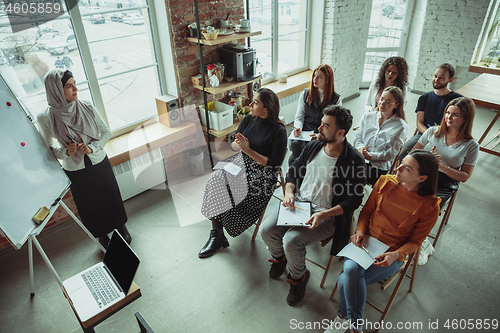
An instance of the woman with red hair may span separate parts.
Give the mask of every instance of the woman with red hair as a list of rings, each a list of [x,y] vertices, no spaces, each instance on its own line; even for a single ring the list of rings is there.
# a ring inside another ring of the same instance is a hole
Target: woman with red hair
[[[313,72],[310,88],[305,89],[300,96],[294,123],[294,130],[293,132],[296,137],[300,136],[302,131],[314,131],[313,139],[316,139],[316,134],[321,123],[321,119],[323,116],[323,110],[326,106],[333,105],[342,105],[342,99],[340,95],[334,91],[334,76],[332,68],[326,64],[319,64]],[[291,154],[289,160],[289,166],[299,156],[308,141],[291,140]]]

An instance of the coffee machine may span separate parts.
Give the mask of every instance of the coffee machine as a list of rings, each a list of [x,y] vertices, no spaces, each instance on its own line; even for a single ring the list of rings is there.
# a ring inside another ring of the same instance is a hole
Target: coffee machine
[[[225,76],[234,80],[244,82],[253,80],[261,75],[256,75],[256,67],[257,65],[256,50],[239,44],[227,44],[220,48],[219,49],[219,58],[220,62],[226,64]]]

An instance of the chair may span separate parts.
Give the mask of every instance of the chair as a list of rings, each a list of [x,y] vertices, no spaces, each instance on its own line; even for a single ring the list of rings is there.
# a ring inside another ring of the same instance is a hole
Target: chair
[[[285,193],[285,181],[283,173],[281,167],[278,173],[278,182],[275,189],[282,188],[283,194],[284,197]],[[256,225],[251,240],[254,241],[256,237],[262,221],[267,208],[267,206],[266,206],[258,220],[255,224]]]
[[[323,277],[320,284],[321,289],[323,287],[329,272],[332,263],[335,256],[334,255],[330,255],[330,257],[326,266],[327,267],[323,266],[316,262],[307,258],[305,258],[306,260],[319,267],[325,270]],[[325,247],[333,238],[333,236],[330,236],[330,237],[326,239],[321,241],[321,247]]]
[[[442,207],[441,212],[444,211],[444,214],[442,219],[438,230],[436,235],[434,236],[429,235],[427,236],[434,239],[433,246],[434,247],[436,246],[438,239],[443,228],[448,222],[455,199],[458,191],[458,188],[453,194],[446,204]]]
[[[379,282],[382,290],[386,290],[391,283],[397,279],[399,279],[395,287],[387,304],[384,309],[380,309],[373,304],[367,300],[366,303],[381,313],[382,315],[379,321],[379,325],[385,319],[400,288],[404,278],[406,277],[410,278],[409,292],[413,291],[414,280],[416,276],[417,263],[419,255],[420,247],[416,252],[408,256],[404,263],[399,270],[390,277],[386,279]],[[333,300],[338,287],[338,281],[330,295],[330,300]],[[409,268],[413,263],[412,275],[407,275]],[[379,332],[379,329],[376,329],[375,332]]]
[[[137,312],[134,314],[138,323],[140,329],[140,333],[154,333],[154,332],[150,326],[144,318],[140,312]]]
[[[320,284],[320,287],[323,288],[325,282],[329,272],[331,266],[335,257],[335,255],[330,255],[328,262],[326,266],[326,267],[321,265],[314,261],[307,258],[306,259],[306,260],[319,267],[325,270],[323,277]],[[321,241],[321,247],[325,247],[333,238],[333,236],[330,236],[330,237],[326,239]],[[354,223],[354,216],[353,214],[350,229],[350,235],[353,235],[354,227],[353,229]]]

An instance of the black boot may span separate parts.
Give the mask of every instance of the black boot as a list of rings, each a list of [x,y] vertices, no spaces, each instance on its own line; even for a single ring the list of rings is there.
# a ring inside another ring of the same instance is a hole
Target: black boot
[[[107,234],[98,238],[100,244],[101,244],[107,251],[108,247],[110,240]]]
[[[223,229],[219,228],[211,229],[209,239],[202,249],[200,250],[199,254],[199,258],[206,258],[211,256],[216,253],[217,250],[221,248],[225,248],[229,246],[228,241],[224,234]]]
[[[124,225],[117,229],[117,230],[129,245],[131,244],[132,238],[127,229],[125,225]]]

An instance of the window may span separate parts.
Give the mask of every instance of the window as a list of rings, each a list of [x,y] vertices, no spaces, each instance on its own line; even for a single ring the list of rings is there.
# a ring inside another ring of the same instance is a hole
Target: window
[[[307,68],[309,55],[307,47],[309,31],[309,20],[310,4],[308,0],[249,0],[249,8],[247,8],[252,26],[252,30],[260,30],[263,34],[255,36],[250,39],[250,46],[256,49],[258,61],[257,71],[263,73],[263,83],[275,80],[282,74],[294,74]]]
[[[368,36],[364,70],[363,75],[363,87],[368,87],[371,81],[377,77],[380,68],[385,59],[392,56],[399,56],[404,57],[404,50],[406,46],[407,34],[410,23],[413,1],[409,0],[387,0],[383,1],[377,0],[373,0],[372,5]]]
[[[42,25],[16,33],[12,32],[4,7],[0,7],[0,71],[19,98],[34,116],[47,108],[43,78],[47,71],[59,67],[71,70],[78,85],[80,99],[91,100],[111,129],[116,134],[122,132],[126,128],[151,118],[157,114],[155,100],[166,89],[161,85],[162,81],[156,47],[148,0],[136,0],[128,2],[112,1],[101,2],[100,6],[92,7],[84,0],[61,17]]]
[[[485,21],[486,21],[478,43],[479,49],[476,53],[474,63],[481,62],[484,67],[500,67],[500,0],[497,0],[491,3],[489,14]]]

